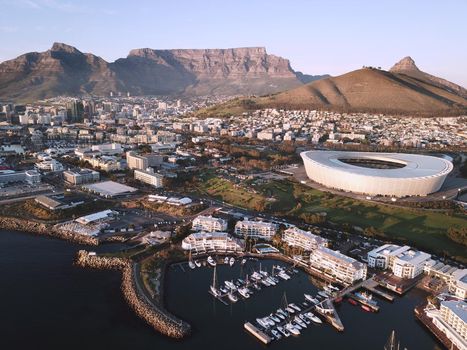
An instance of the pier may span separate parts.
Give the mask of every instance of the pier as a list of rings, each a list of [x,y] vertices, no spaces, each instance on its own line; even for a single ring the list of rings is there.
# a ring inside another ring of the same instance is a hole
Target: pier
[[[316,311],[325,318],[325,320],[329,323],[336,329],[341,332],[344,331],[344,326],[335,308],[333,302],[329,299],[327,299],[317,305],[323,305],[320,307],[316,307]]]
[[[272,338],[268,335],[256,327],[252,324],[248,322],[244,324],[244,328],[251,334],[253,335],[258,339],[265,344],[269,344],[272,340]]]
[[[363,282],[362,287],[373,293],[378,295],[378,296],[383,298],[391,302],[393,302],[395,298],[394,295],[388,293],[376,288],[380,285],[373,279],[371,278]]]

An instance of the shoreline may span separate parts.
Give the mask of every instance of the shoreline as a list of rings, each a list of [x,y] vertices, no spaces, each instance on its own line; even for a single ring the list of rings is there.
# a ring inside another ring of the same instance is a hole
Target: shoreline
[[[88,236],[81,235],[69,232],[60,231],[56,229],[54,224],[38,222],[31,220],[12,217],[8,217],[0,216],[0,229],[15,231],[20,231],[41,236],[46,236],[63,240],[73,243],[94,246],[99,245],[99,241],[97,238]]]

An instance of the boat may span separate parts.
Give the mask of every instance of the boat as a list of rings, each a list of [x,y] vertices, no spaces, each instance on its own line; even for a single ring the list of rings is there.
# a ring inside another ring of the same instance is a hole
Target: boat
[[[281,320],[277,316],[272,313],[269,315],[269,319],[270,317],[274,322],[279,323],[280,323]]]
[[[285,315],[281,314],[283,313],[276,312],[275,316],[281,319],[281,320],[285,320]]]
[[[264,328],[268,328],[270,327],[268,323],[264,320],[260,318],[257,318],[256,321],[258,324]]]
[[[245,298],[249,298],[250,296],[248,292],[245,288],[238,288],[238,293]]]
[[[279,327],[278,325],[277,330],[281,333],[286,337],[289,337],[290,335],[290,334],[287,329],[284,328],[280,326]]]
[[[269,317],[265,317],[262,319],[266,322],[271,326],[275,326],[275,324],[274,320],[273,320]]]
[[[248,261],[245,259],[246,258],[242,259],[241,264],[243,265]]]
[[[368,312],[372,312],[372,310],[369,306],[365,305],[361,305],[361,308],[366,311]]]
[[[201,262],[197,260],[194,260],[194,264],[195,264],[197,268],[198,266],[198,268],[202,266]]]
[[[190,260],[188,263],[188,264],[190,268],[191,269],[195,269],[196,267],[195,263],[194,262]]]
[[[276,284],[276,283],[272,278],[268,277],[267,276],[266,280],[269,284],[275,286]]]
[[[309,301],[314,304],[318,304],[319,302],[319,300],[315,298],[314,299],[311,295],[307,294],[304,294],[305,298]]]
[[[210,286],[210,289],[213,295],[217,297],[221,295],[220,294],[218,290],[214,287],[212,286]]]
[[[329,284],[329,288],[337,292],[338,291],[340,290],[338,287],[334,286],[331,284]]]
[[[318,294],[319,295],[325,298],[328,298],[329,296],[329,294],[324,291],[319,291]]]
[[[278,331],[274,329],[272,329],[271,332],[275,339],[277,339],[277,340],[281,338],[282,337],[279,331]]]
[[[216,261],[210,256],[208,256],[207,261],[209,265],[213,267],[217,265]]]
[[[349,297],[348,302],[353,305],[357,305],[358,304],[354,299],[350,298]]]
[[[290,322],[286,324],[285,327],[291,334],[296,336],[300,335],[301,332],[300,331],[297,327],[293,325]]]
[[[261,280],[261,282],[264,286],[269,287],[267,286],[271,286],[271,285],[268,281],[264,280]]]
[[[225,257],[224,260],[224,264],[228,264],[229,262],[229,257]]]
[[[286,309],[285,310],[290,313],[295,313],[296,310],[288,306],[284,308]]]
[[[224,294],[228,293],[229,292],[228,289],[222,286],[222,287],[219,288],[220,291]]]
[[[309,323],[310,325],[310,321],[307,317],[306,318],[304,314],[302,314],[298,315],[299,318],[308,325]]]
[[[302,327],[298,324],[296,322],[290,321],[290,324],[298,330],[302,330]]]
[[[239,278],[237,280],[238,283],[242,284],[246,283],[245,282],[243,279]]]
[[[227,287],[232,290],[236,290],[237,288],[233,282],[231,281],[226,281],[224,282]]]
[[[287,317],[287,313],[283,311],[280,307],[277,311],[277,314],[279,314],[283,316],[284,318]]]
[[[238,297],[236,296],[231,292],[227,294],[229,295],[228,296],[229,300],[233,302],[234,303],[238,301]]]
[[[303,329],[307,327],[306,323],[301,320],[301,319],[298,315],[294,317],[294,322],[296,323]]]
[[[307,318],[315,323],[320,324],[322,324],[322,320],[315,315],[311,312],[307,312],[306,314],[305,312],[305,315]]]
[[[301,310],[302,309],[295,304],[294,303],[290,303],[289,306],[295,309],[295,310],[300,312]]]
[[[258,291],[262,290],[261,289],[261,288],[258,284],[254,283],[251,285]]]
[[[232,266],[234,265],[235,261],[235,260],[232,256],[229,260],[229,265]]]

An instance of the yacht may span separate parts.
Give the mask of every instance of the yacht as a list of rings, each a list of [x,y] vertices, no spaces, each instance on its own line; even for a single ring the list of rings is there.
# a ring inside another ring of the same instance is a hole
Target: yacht
[[[271,285],[268,281],[264,280],[261,280],[261,282],[264,286],[269,287],[267,286],[271,286]]]
[[[213,267],[217,265],[216,261],[210,256],[208,256],[207,261],[209,265]]]
[[[288,312],[291,313],[295,313],[296,310],[292,308],[289,306],[288,306],[284,309]]]
[[[287,323],[285,326],[285,327],[291,334],[296,336],[300,335],[300,332],[297,327],[296,327],[290,323]]]
[[[244,258],[243,260],[242,258],[241,264],[244,265],[245,264],[247,260]]]
[[[250,296],[248,292],[245,288],[238,288],[238,293],[245,298],[249,298]]]
[[[310,325],[310,320],[302,314],[298,315],[298,316],[304,323],[308,325],[309,323]]]
[[[196,267],[195,263],[194,262],[190,260],[188,263],[188,264],[190,268],[191,269],[195,269]]]
[[[222,287],[219,288],[220,291],[224,294],[228,293],[228,289],[222,286]]]
[[[301,311],[301,308],[296,305],[297,304],[291,303],[288,305],[293,308],[297,311]]]
[[[224,264],[228,264],[229,262],[229,257],[225,257],[224,260]]]
[[[258,291],[262,290],[261,289],[261,287],[256,283],[254,283],[252,284],[254,288]]]
[[[237,288],[233,282],[231,281],[226,281],[224,282],[227,287],[232,290],[236,290]]]
[[[281,333],[286,337],[289,337],[290,335],[290,334],[287,329],[284,328],[280,326],[279,327],[278,325],[277,330]]]
[[[322,323],[321,319],[319,318],[311,312],[307,312],[306,314],[305,312],[305,316],[309,319],[315,323],[320,324]]]
[[[275,339],[277,339],[277,340],[281,338],[281,334],[277,331],[278,330],[272,329],[271,332]]]
[[[264,328],[269,328],[269,324],[264,320],[260,318],[257,318],[256,321],[258,324]]]
[[[325,298],[328,298],[329,296],[329,294],[324,291],[319,291],[318,294],[319,295]]]
[[[266,317],[262,319],[271,326],[275,326],[275,324],[274,319],[273,321],[270,317]]]
[[[297,314],[294,319],[294,322],[298,324],[299,325],[301,326],[299,327],[306,328],[307,326],[306,324]]]
[[[269,284],[275,286],[276,284],[276,283],[272,278],[268,277],[267,276],[266,280]]]
[[[235,260],[232,256],[229,260],[229,265],[232,266],[234,265],[235,261]]]
[[[281,320],[285,320],[285,316],[286,317],[284,314],[277,312],[276,313],[276,317],[280,318]]]
[[[318,304],[319,302],[319,300],[315,298],[314,299],[311,295],[307,294],[304,294],[305,298],[314,304]]]
[[[198,268],[202,266],[201,262],[197,261],[199,260],[194,260],[194,264],[195,264],[197,268],[198,266]]]
[[[220,295],[219,291],[215,287],[211,285],[210,288],[210,289],[214,296],[216,296],[216,297]]]
[[[272,313],[269,315],[269,319],[270,317],[274,322],[279,323],[280,323],[281,320],[277,316]]]
[[[284,309],[283,311],[280,307],[277,311],[277,314],[283,315],[284,318],[288,316],[287,315],[284,311]]]
[[[229,300],[233,302],[234,303],[238,301],[238,297],[236,296],[231,292],[227,294],[229,295],[228,296]]]

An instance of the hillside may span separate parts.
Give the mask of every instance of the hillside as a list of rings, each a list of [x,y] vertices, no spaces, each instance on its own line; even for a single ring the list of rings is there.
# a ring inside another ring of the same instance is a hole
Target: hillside
[[[418,115],[446,115],[467,113],[467,99],[464,97],[462,87],[455,88],[453,84],[425,73],[412,76],[407,73],[391,72],[370,68],[364,68],[338,76],[315,81],[303,86],[276,94],[255,98],[234,100],[199,112],[198,116],[225,116],[262,108],[301,109],[323,109],[353,112],[371,112]]]
[[[319,79],[324,76],[312,76],[293,71],[287,59],[266,53],[266,48],[258,47],[223,49],[171,50],[156,50],[147,48],[131,50],[126,58],[122,58],[110,63],[90,53],[83,53],[74,47],[60,43],[54,43],[50,50],[43,52],[28,53],[11,60],[0,63],[0,99],[7,100],[25,101],[62,95],[108,95],[111,91],[125,93],[129,92],[133,95],[260,95],[278,92],[300,86],[307,82]]]

